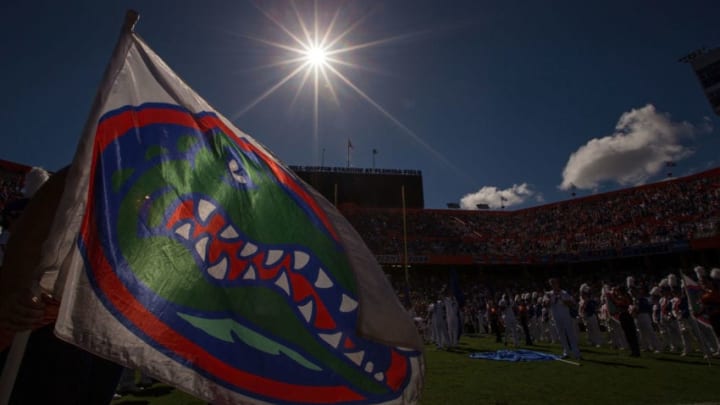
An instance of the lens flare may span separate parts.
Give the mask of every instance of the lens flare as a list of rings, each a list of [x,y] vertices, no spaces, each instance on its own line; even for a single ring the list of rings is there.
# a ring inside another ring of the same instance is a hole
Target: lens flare
[[[294,13],[295,23],[285,24],[274,15],[256,5],[257,9],[290,39],[285,43],[249,36],[245,37],[288,53],[286,58],[260,68],[278,68],[295,65],[293,69],[230,118],[234,121],[249,111],[297,76],[299,83],[291,104],[293,106],[309,81],[313,94],[313,135],[315,143],[318,143],[321,92],[327,92],[336,105],[340,105],[336,85],[347,87],[358,97],[366,102],[392,123],[399,130],[458,174],[472,181],[471,177],[455,165],[382,106],[341,71],[340,67],[355,69],[369,70],[362,65],[348,61],[341,57],[366,49],[384,45],[392,42],[405,40],[423,33],[419,32],[388,37],[363,43],[349,44],[351,34],[371,13],[366,14],[350,24],[343,30],[336,29],[343,24],[338,22],[342,9],[337,9],[329,23],[322,30],[316,0],[313,15],[312,25],[307,23],[296,6],[295,2],[291,0],[290,4]],[[294,32],[289,26],[299,27]]]
[[[328,57],[327,50],[323,48],[317,46],[313,46],[306,51],[305,56],[306,60],[310,63],[311,66],[316,67],[323,66],[328,63]]]

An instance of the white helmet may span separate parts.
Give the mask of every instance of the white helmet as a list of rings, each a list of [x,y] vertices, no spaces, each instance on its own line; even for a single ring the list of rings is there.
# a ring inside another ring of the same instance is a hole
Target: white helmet
[[[713,279],[718,280],[720,280],[720,268],[713,268],[710,273],[710,277]]]

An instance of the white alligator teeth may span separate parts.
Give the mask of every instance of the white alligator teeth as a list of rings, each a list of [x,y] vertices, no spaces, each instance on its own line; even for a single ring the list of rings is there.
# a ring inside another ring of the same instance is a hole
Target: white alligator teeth
[[[340,311],[345,313],[350,312],[356,309],[358,305],[357,301],[351,298],[344,294],[343,293],[340,309]]]
[[[383,381],[384,379],[384,373],[380,372],[379,372],[375,374],[374,377],[377,381]]]
[[[359,352],[349,353],[344,354],[359,367],[362,363],[364,356],[364,351],[360,351]]]
[[[374,366],[375,365],[371,362],[368,362],[365,367],[365,371],[369,373],[372,373]]]
[[[238,237],[239,235],[235,229],[231,226],[229,225],[221,232],[220,236],[226,239],[233,239]]]
[[[334,348],[338,347],[342,336],[342,332],[338,332],[334,334],[328,334],[318,333],[319,337],[329,344]]]
[[[278,262],[281,257],[282,257],[283,253],[283,251],[279,250],[270,250],[267,255],[266,257],[265,264],[266,266],[270,266]]]
[[[186,240],[190,239],[190,234],[192,227],[190,223],[187,223],[177,228],[175,231],[176,234],[181,236]]]
[[[294,254],[294,268],[295,270],[299,270],[305,267],[309,261],[310,256],[306,253],[301,251],[295,251]]]
[[[206,259],[206,251],[207,243],[209,239],[210,238],[206,236],[197,241],[195,245],[195,249],[198,254],[204,262]]]
[[[245,258],[250,256],[257,252],[258,248],[257,246],[249,242],[244,245],[244,246],[241,252],[240,253],[241,257]]]
[[[254,268],[251,264],[246,270],[243,276],[243,279],[246,280],[255,280],[256,278],[256,273]]]
[[[285,291],[288,296],[290,293],[289,284],[288,282],[287,275],[283,272],[280,277],[276,280],[275,284]]]
[[[314,285],[317,288],[325,289],[333,287],[333,283],[321,268],[318,271],[318,275]]]
[[[202,199],[199,201],[198,208],[198,213],[200,217],[200,218],[203,222],[206,221],[209,216],[215,211],[216,207],[214,204],[206,200]]]
[[[311,300],[309,301],[305,305],[299,306],[298,307],[298,308],[307,322],[310,322],[313,310],[313,301]]]
[[[221,280],[224,278],[227,272],[227,258],[225,257],[218,263],[208,268],[207,270],[210,275],[216,279]]]

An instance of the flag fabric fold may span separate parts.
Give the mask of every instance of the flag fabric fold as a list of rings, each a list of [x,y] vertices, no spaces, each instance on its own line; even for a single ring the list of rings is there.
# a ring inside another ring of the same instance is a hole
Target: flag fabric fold
[[[40,267],[46,273],[42,285],[62,301],[55,331],[59,337],[103,357],[144,372],[212,403],[417,403],[423,375],[422,343],[413,323],[396,298],[378,263],[355,230],[327,200],[297,177],[257,141],[234,126],[188,86],[131,30],[124,31],[117,45],[74,158],[49,239],[45,244]]]

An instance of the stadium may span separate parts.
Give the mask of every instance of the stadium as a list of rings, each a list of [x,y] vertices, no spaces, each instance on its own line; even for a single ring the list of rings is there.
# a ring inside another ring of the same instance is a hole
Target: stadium
[[[423,209],[421,173],[416,171],[331,168],[293,167],[297,174],[335,203],[362,236],[385,270],[394,276],[398,268],[407,263],[413,280],[455,269],[468,277],[491,274],[496,277],[530,275],[543,279],[552,275],[559,276],[607,277],[631,271],[657,275],[701,265],[712,267],[720,261],[720,167],[681,178],[670,178],[661,182],[517,210],[497,210]],[[403,190],[406,196],[405,215],[401,204]],[[366,199],[354,198],[345,189]]]
[[[578,300],[580,284],[587,284],[596,298],[604,286],[624,286],[628,277],[648,291],[669,274],[695,276],[692,270],[699,266],[709,269],[720,266],[720,168],[640,186],[517,210],[424,209],[422,172],[417,171],[295,166],[290,169],[330,200],[354,226],[377,259],[426,339],[427,377],[422,403],[543,403],[545,397],[570,401],[582,397],[586,403],[605,403],[608,399],[638,404],[654,398],[660,403],[706,402],[718,398],[708,378],[716,373],[717,359],[702,350],[700,339],[689,337],[682,352],[673,346],[661,325],[653,326],[663,347],[645,347],[640,359],[629,358],[627,345],[613,343],[609,324],[601,323],[604,340],[596,345],[588,341],[586,325],[578,321],[583,368],[576,365],[529,363],[516,365],[490,364],[468,359],[468,353],[517,347],[502,321],[492,324],[491,307],[503,311],[502,302],[515,297],[514,314],[522,316],[517,308],[534,306],[529,294],[544,294],[548,277],[559,277],[564,288]],[[432,330],[432,306],[450,297],[459,304],[461,337],[459,342],[439,344]],[[30,166],[0,160],[0,208],[22,196],[23,179]],[[198,403],[193,399],[166,386],[157,385],[122,397],[116,403]],[[533,337],[535,349],[559,354],[562,348],[555,338],[539,330]],[[694,390],[673,388],[677,379],[704,383],[705,388]],[[645,389],[635,385],[634,378],[649,381]],[[483,384],[470,384],[469,378],[482,379]],[[553,370],[538,380],[535,374]],[[597,383],[609,386],[597,392]],[[522,334],[519,324],[514,326],[515,332]]]

